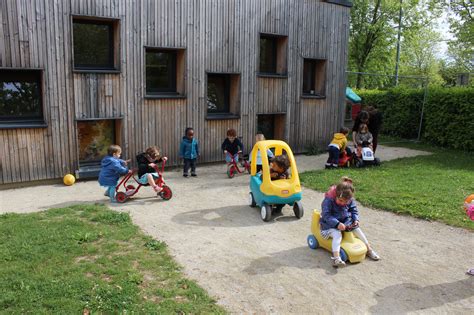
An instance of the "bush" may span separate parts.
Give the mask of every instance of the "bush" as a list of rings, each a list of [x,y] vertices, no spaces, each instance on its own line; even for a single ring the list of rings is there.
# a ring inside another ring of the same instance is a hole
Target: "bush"
[[[433,87],[428,90],[426,103],[424,109],[424,118],[422,130],[422,139],[437,145],[470,151],[474,151],[474,88],[447,88]],[[364,105],[371,105],[379,109],[383,114],[384,118],[381,133],[388,135],[411,139],[417,138],[424,92],[424,89],[409,89],[399,87],[388,90],[359,90],[355,93],[361,96]]]

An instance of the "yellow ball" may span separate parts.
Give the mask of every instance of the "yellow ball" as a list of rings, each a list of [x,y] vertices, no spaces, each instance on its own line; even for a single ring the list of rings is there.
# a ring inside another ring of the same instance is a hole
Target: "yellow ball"
[[[68,174],[64,176],[63,181],[65,185],[70,186],[74,184],[75,182],[75,178],[72,174]]]

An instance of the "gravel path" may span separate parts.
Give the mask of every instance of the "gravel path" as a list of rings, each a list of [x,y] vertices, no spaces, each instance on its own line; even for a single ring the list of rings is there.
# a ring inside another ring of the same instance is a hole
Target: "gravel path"
[[[199,177],[184,179],[179,169],[165,174],[174,194],[174,198],[166,202],[154,198],[150,189],[142,189],[137,197],[123,205],[111,205],[113,209],[129,212],[134,220],[145,232],[167,243],[173,256],[182,265],[187,276],[198,281],[222,305],[233,313],[370,313],[394,314],[413,313],[474,314],[474,278],[463,274],[468,267],[474,267],[474,233],[465,230],[376,210],[360,207],[361,225],[372,244],[382,257],[380,262],[366,261],[337,270],[331,266],[330,253],[320,249],[311,251],[306,244],[312,209],[319,208],[324,194],[307,189],[303,190],[304,217],[297,221],[288,205],[282,215],[267,223],[261,220],[258,209],[247,207],[248,174],[229,179],[225,176],[225,166],[221,164],[197,168]],[[0,212],[28,212],[78,203],[108,202],[95,180],[66,187],[58,184],[0,191]],[[378,154],[382,161],[392,158],[412,156],[427,153],[413,150],[380,146]],[[327,158],[323,156],[297,156],[298,171],[322,168]]]

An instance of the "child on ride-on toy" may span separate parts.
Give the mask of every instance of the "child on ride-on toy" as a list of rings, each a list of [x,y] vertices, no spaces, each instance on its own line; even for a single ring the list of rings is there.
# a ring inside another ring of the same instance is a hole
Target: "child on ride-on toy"
[[[368,127],[367,125],[362,123],[360,125],[358,133],[356,135],[355,141],[357,145],[357,156],[360,158],[362,155],[362,151],[363,145],[368,145],[372,150],[373,148],[372,144],[373,140],[373,135],[369,132]]]
[[[327,193],[325,194],[325,198],[322,203],[322,210],[320,223],[321,227],[321,234],[324,239],[332,238],[333,266],[338,267],[345,266],[345,262],[340,258],[340,249],[343,231],[351,231],[367,246],[367,256],[375,261],[381,259],[371,247],[365,235],[359,227],[359,217],[356,203],[353,197],[354,193],[354,189],[351,178],[343,177],[340,183],[336,186],[331,186]]]
[[[223,152],[225,155],[225,159],[227,163],[231,163],[233,158],[236,163],[237,163],[239,159],[238,154],[243,152],[243,145],[241,141],[237,138],[237,134],[235,129],[228,129],[226,134],[226,138],[223,142],[221,147]]]
[[[338,166],[340,153],[346,150],[347,144],[347,139],[346,137],[349,132],[349,129],[345,127],[341,127],[339,133],[335,133],[333,138],[331,142],[328,147],[329,156],[325,166],[326,169],[331,168],[337,168]]]
[[[256,169],[257,173],[262,171],[262,162],[261,155],[260,151],[257,152],[256,163]],[[260,134],[256,134],[255,138],[256,142],[263,141],[265,141],[266,140],[263,134],[259,133]],[[274,157],[274,156],[273,152],[269,149],[267,151],[267,155],[269,160]],[[250,162],[252,162],[251,160],[250,158]]]
[[[290,162],[287,156],[285,155],[279,155],[273,158],[272,159],[270,165],[270,176],[271,180],[285,179],[289,179],[289,175],[288,170],[290,166]]]
[[[130,160],[125,161],[119,158],[122,151],[119,145],[110,145],[107,151],[108,155],[102,159],[101,163],[101,167],[98,180],[100,185],[106,187],[106,191],[104,195],[109,196],[111,202],[116,202],[115,195],[115,189],[119,179],[120,175],[124,175],[129,171],[126,166]]]
[[[156,146],[152,146],[147,148],[145,152],[137,155],[136,158],[138,165],[138,182],[143,185],[149,184],[154,190],[157,193],[161,192],[162,188],[156,185],[155,181],[159,178],[159,174],[155,171],[156,164],[167,160],[167,158],[160,156],[160,148]]]

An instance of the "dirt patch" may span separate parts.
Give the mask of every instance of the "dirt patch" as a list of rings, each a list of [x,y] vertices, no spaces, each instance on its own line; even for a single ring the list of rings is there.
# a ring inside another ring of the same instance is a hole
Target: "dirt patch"
[[[464,275],[466,268],[474,266],[474,236],[472,232],[442,224],[360,207],[361,226],[374,247],[382,257],[382,261],[374,262],[369,260],[337,270],[331,266],[330,253],[322,249],[310,250],[305,243],[310,230],[311,209],[319,208],[324,194],[307,189],[303,190],[304,218],[296,220],[290,207],[283,208],[283,214],[266,223],[261,220],[259,210],[247,206],[249,175],[242,175],[227,179],[225,164],[198,168],[198,178],[182,178],[180,170],[166,173],[165,177],[173,191],[173,198],[166,202],[156,198],[148,188],[140,190],[137,197],[122,205],[110,205],[113,210],[130,212],[134,222],[150,235],[167,243],[173,257],[182,265],[187,276],[198,281],[219,303],[234,313],[409,313],[445,313],[474,314],[474,278]],[[44,186],[2,191],[2,211],[28,212],[73,203],[96,202],[107,202],[97,182],[80,182],[70,187]],[[392,148],[380,146],[377,155],[383,160],[429,153],[401,148]],[[327,155],[314,156],[297,156],[297,164],[299,171],[323,168]],[[26,195],[38,196],[32,203],[21,197]],[[74,200],[80,195],[83,200]]]

